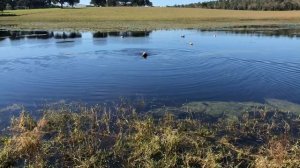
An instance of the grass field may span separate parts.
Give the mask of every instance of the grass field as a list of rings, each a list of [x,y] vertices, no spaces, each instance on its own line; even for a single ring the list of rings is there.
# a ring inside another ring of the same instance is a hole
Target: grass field
[[[291,24],[300,24],[300,11],[242,11],[220,10],[202,9],[180,8],[146,8],[137,7],[133,8],[93,8],[71,9],[41,9],[25,10],[7,11],[5,12],[15,14],[18,16],[4,16],[0,17],[0,27],[11,27],[27,29],[65,29],[88,30],[136,30],[155,29],[200,28],[216,28],[243,25],[259,25],[274,24],[278,25]]]

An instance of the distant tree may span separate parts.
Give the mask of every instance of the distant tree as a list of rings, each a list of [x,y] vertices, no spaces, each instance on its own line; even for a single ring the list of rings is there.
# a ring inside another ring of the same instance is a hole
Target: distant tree
[[[74,7],[75,4],[80,3],[80,0],[67,0],[67,2],[70,6]]]
[[[115,0],[106,0],[107,7],[108,6],[116,6],[117,5],[117,1]]]
[[[131,2],[133,6],[146,6],[144,5],[152,6],[152,2],[149,0],[91,0],[90,4],[92,4],[96,6],[116,6],[118,5],[118,1],[124,2],[126,4],[127,2]]]
[[[6,0],[0,0],[0,10],[3,14],[3,12],[6,8],[7,2]]]
[[[55,4],[60,4],[60,8],[63,8],[64,3],[68,2],[66,1],[68,0],[52,0],[52,3]]]
[[[29,5],[29,0],[18,0],[16,5],[18,8],[18,9],[22,8],[20,9],[24,8],[27,8]]]
[[[35,8],[46,8],[50,7],[54,4],[60,4],[61,8],[63,8],[63,6],[66,2],[67,3],[71,6],[73,6],[77,3],[79,3],[79,0],[0,0],[0,5],[2,5],[2,9],[4,5],[3,5],[5,1],[6,5],[5,6],[10,9],[25,9],[30,8],[28,9]],[[101,0],[104,1],[106,0]]]
[[[52,0],[46,0],[48,8],[49,7],[53,6],[52,5]]]
[[[27,7],[32,8],[44,8],[48,7],[48,0],[29,0],[28,3],[29,1],[29,6]]]
[[[146,6],[144,5],[152,6],[152,2],[151,2],[148,0],[132,0],[133,5],[138,6]]]
[[[101,6],[105,6],[106,4],[106,0],[91,0],[90,4],[92,4],[98,7]]]
[[[8,0],[7,2],[12,10],[15,10],[17,5],[17,0]]]
[[[199,3],[194,3],[185,5],[177,6],[175,7],[199,7],[203,8],[220,9],[244,10],[300,10],[300,0],[213,0],[215,1],[210,1]]]
[[[19,8],[44,8],[48,7],[48,3],[46,2],[49,0],[8,0],[8,4],[10,5],[12,9]]]

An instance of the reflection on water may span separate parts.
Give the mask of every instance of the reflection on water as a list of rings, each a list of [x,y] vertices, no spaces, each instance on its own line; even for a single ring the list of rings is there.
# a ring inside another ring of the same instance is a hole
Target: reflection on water
[[[148,37],[151,33],[153,31],[138,31],[130,32],[126,31],[128,32],[97,32],[93,33],[93,37],[96,38],[107,38],[108,36],[115,37]]]
[[[9,38],[11,40],[15,40],[24,39],[25,37],[31,39],[29,38],[44,39],[52,38],[53,36],[53,32],[43,31],[14,31],[0,30],[0,38],[5,39],[5,38]]]
[[[67,32],[64,32],[60,33],[55,33],[54,38],[57,39],[61,39],[76,38],[81,38],[82,37],[81,33],[75,32],[65,33]]]
[[[244,34],[258,36],[262,36],[281,37],[288,37],[292,38],[296,37],[300,37],[300,31],[299,27],[277,26],[279,25],[245,25],[243,26],[234,26],[218,29],[215,31],[227,32],[225,33],[236,34]],[[211,31],[209,30],[200,30],[203,31]]]
[[[93,37],[96,38],[107,38],[108,37],[108,33],[100,32],[95,32],[97,33],[93,33]]]
[[[17,31],[1,30],[0,28],[0,40],[4,40],[4,39],[8,38],[11,40],[18,40],[28,38],[28,39],[32,39],[36,38],[37,39],[48,39],[52,38],[59,39],[69,39],[80,38],[82,37],[82,33],[78,32],[59,32],[39,31]],[[132,32],[128,31],[126,32],[97,32],[93,33],[93,37],[96,38],[105,38],[109,36],[114,37],[146,37],[150,35],[151,31],[138,31]]]
[[[235,26],[226,28],[216,29],[213,31],[219,31],[223,33],[236,34],[245,34],[259,36],[267,36],[280,37],[284,36],[289,37],[300,37],[300,29],[271,25],[262,26],[260,25],[246,25],[244,26]],[[0,40],[4,40],[4,39],[8,38],[12,40],[17,40],[26,38],[47,39],[51,38],[60,39],[64,39],[81,38],[82,34],[79,32],[66,32],[32,31],[12,31],[0,29]],[[93,35],[94,38],[120,37],[148,37],[153,31],[130,31],[120,32],[114,31],[112,32],[94,32]],[[211,30],[202,29],[201,32],[210,32]]]

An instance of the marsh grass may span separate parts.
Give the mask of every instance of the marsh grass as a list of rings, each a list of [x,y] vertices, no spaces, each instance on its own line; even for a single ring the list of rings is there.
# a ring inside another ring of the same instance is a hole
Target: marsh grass
[[[152,8],[134,7],[130,8],[115,7],[111,8],[86,8],[73,10],[71,9],[39,9],[25,10],[7,11],[18,16],[16,17],[0,17],[0,25],[3,27],[14,27],[18,29],[22,28],[29,29],[43,29],[47,30],[51,29],[92,30],[107,31],[130,30],[144,30],[190,28],[212,28],[247,25],[267,25],[274,24],[278,25],[291,24],[298,24],[300,20],[300,11],[242,11],[222,10],[204,9],[182,8]]]
[[[300,152],[299,135],[300,123],[299,116],[292,113],[286,113],[278,111],[268,111],[261,109],[254,111],[245,112],[238,117],[218,116],[216,120],[207,120],[210,115],[204,113],[195,117],[180,118],[168,112],[162,117],[156,117],[150,114],[140,114],[131,106],[127,104],[121,104],[112,108],[98,106],[89,108],[85,107],[79,107],[75,110],[67,107],[63,107],[59,109],[45,109],[42,117],[38,120],[34,120],[27,112],[23,111],[18,118],[13,118],[8,132],[2,135],[0,149],[0,167],[16,167],[20,166],[27,167],[143,167],[147,168],[154,167],[281,167],[300,167]]]

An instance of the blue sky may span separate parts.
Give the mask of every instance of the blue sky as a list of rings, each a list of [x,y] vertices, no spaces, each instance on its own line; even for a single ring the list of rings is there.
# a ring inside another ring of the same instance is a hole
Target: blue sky
[[[168,5],[181,4],[185,4],[190,3],[204,1],[202,0],[151,0],[149,1],[153,2],[154,6],[164,6]],[[90,0],[80,0],[80,3],[83,4],[89,4],[90,2]]]

